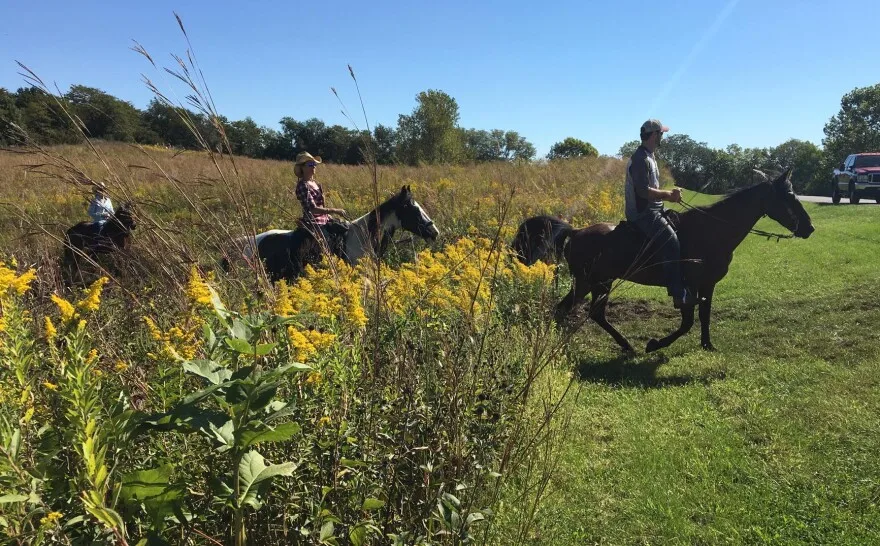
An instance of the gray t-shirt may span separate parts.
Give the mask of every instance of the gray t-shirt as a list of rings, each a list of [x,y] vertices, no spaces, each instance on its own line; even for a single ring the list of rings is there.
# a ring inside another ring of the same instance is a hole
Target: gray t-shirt
[[[639,146],[628,162],[625,187],[625,212],[627,220],[634,220],[642,216],[648,211],[663,212],[663,205],[661,200],[650,200],[645,193],[647,188],[659,189],[659,170],[654,155],[643,146]]]

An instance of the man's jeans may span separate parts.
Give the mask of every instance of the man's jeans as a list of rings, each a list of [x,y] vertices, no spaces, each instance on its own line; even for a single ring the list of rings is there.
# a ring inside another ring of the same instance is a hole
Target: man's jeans
[[[682,298],[684,289],[680,264],[680,245],[676,234],[668,222],[658,211],[647,211],[634,221],[637,227],[657,244],[660,245],[660,257],[663,263],[664,276],[669,296]],[[656,256],[648,256],[649,259]]]

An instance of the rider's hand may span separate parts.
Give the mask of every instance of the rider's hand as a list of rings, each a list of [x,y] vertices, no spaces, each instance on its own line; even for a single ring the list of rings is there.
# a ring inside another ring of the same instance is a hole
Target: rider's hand
[[[347,212],[343,209],[335,209],[335,213],[340,215],[341,216],[346,219],[348,219],[348,217]]]
[[[680,203],[682,199],[681,189],[679,188],[674,188],[674,189],[670,191],[669,197],[669,201],[676,203]]]

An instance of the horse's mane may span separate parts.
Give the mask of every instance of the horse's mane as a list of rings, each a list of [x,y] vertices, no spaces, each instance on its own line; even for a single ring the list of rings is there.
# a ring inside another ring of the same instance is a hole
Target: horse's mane
[[[749,186],[734,189],[727,192],[717,201],[708,205],[698,206],[684,212],[680,213],[680,216],[686,216],[693,212],[699,212],[692,209],[699,209],[699,211],[710,213],[720,207],[742,200],[751,195],[754,190],[760,187],[770,187],[772,182],[766,181],[761,181]]]

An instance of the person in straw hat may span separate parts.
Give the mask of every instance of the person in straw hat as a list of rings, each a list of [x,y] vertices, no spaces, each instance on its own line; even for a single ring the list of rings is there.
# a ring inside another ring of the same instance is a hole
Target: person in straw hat
[[[307,152],[301,152],[296,157],[294,167],[294,173],[297,178],[295,193],[303,209],[302,223],[316,238],[321,237],[325,242],[338,241],[347,230],[348,225],[335,219],[330,215],[337,214],[346,218],[346,210],[337,208],[330,208],[326,206],[322,186],[315,180],[316,166],[322,162],[320,156],[313,156]]]

